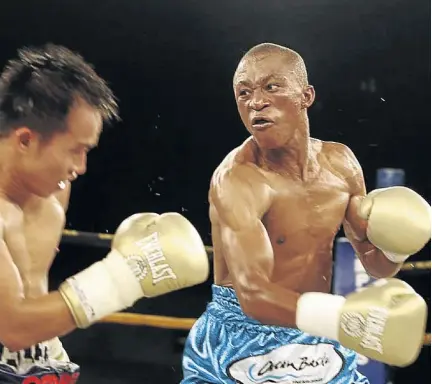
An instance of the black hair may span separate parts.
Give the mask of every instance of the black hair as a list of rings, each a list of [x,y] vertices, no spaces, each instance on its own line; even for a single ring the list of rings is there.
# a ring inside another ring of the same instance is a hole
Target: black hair
[[[79,97],[100,112],[104,122],[107,122],[118,119],[118,106],[112,91],[104,80],[98,76],[91,64],[87,63],[80,55],[62,46],[51,44],[47,44],[41,47],[26,47],[18,50],[18,57],[9,61],[0,76],[0,136],[6,135],[12,130],[21,126],[26,126],[36,131],[44,137],[48,137],[55,132],[67,129],[65,121],[69,111]]]

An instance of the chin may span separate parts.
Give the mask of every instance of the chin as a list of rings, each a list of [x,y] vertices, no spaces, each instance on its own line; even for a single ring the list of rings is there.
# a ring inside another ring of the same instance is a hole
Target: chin
[[[56,191],[51,188],[43,188],[43,186],[41,185],[37,185],[35,186],[31,186],[28,188],[28,192],[41,198],[46,198],[53,194]]]
[[[47,198],[53,194],[55,192],[53,191],[49,191],[49,192],[45,190],[46,191],[36,190],[32,190],[31,193],[36,196],[42,198]]]

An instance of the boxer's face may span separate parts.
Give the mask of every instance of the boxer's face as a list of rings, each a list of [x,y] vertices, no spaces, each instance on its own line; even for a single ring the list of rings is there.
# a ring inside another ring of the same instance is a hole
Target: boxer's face
[[[20,173],[25,175],[25,185],[31,192],[40,196],[48,196],[59,189],[59,183],[66,180],[73,180],[78,175],[85,174],[87,163],[87,152],[97,145],[102,127],[102,119],[100,113],[82,100],[71,109],[66,120],[66,130],[54,133],[50,138],[44,140],[39,136],[27,128],[21,128],[16,131],[24,130],[23,135],[27,141],[22,157]]]
[[[299,80],[280,55],[263,55],[246,58],[240,63],[234,79],[234,90],[239,114],[246,128],[254,137],[259,146],[266,149],[275,149],[284,146],[294,135],[304,117],[305,106],[309,106],[313,101],[313,87],[302,87]]]

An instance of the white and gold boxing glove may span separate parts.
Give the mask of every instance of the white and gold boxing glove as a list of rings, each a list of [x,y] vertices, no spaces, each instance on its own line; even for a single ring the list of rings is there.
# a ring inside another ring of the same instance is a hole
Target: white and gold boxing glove
[[[297,305],[296,322],[299,329],[305,332],[318,337],[325,337],[339,342],[344,346],[353,350],[367,357],[393,366],[404,367],[413,363],[417,358],[423,345],[427,319],[427,305],[424,299],[414,291],[412,287],[400,280],[392,278],[379,280],[358,292],[350,294],[345,297],[341,296],[314,292],[306,293],[300,296]]]
[[[431,207],[419,194],[408,188],[400,186],[374,190],[365,197],[359,207],[359,215],[368,221],[367,234],[368,239],[373,245],[381,250],[388,259],[396,263],[402,263],[410,256],[420,251],[431,238]]]
[[[62,283],[59,290],[69,307],[78,327],[83,328],[108,315],[132,306],[134,302],[143,297],[150,298],[202,283],[207,280],[209,272],[209,261],[202,239],[192,224],[184,217],[177,213],[167,213],[160,215],[153,213],[142,213],[133,215],[123,221],[115,232],[111,252],[101,261],[96,263]]]

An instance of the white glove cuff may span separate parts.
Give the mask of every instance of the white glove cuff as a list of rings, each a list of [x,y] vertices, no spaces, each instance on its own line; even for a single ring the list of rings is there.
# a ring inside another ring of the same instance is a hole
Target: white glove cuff
[[[338,341],[341,308],[342,308],[345,302],[345,298],[343,296],[314,292],[311,292],[302,294],[297,302],[296,321],[297,327],[303,331],[317,337],[323,337]]]
[[[141,287],[133,272],[122,255],[113,249],[105,259],[92,265],[86,269],[67,279],[60,288],[60,292],[67,303],[77,324],[77,326],[83,328],[100,319],[110,314],[124,309],[130,306],[137,300],[143,296]]]
[[[403,263],[411,256],[409,255],[402,255],[381,250],[381,251],[389,261],[399,264],[399,263]]]

